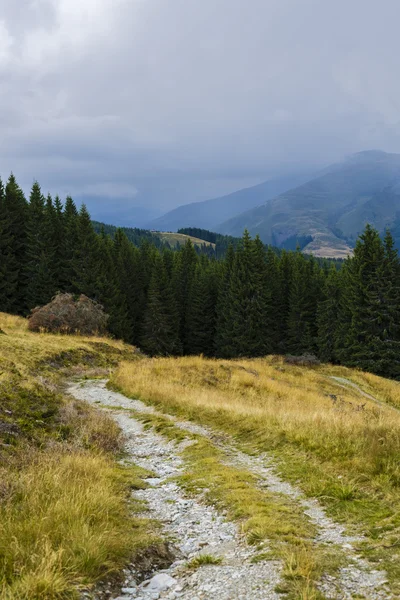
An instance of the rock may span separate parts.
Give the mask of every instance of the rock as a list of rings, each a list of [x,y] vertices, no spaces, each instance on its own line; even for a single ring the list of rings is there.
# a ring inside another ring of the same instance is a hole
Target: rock
[[[159,573],[149,580],[148,584],[146,586],[146,591],[160,592],[170,588],[174,585],[177,584],[177,580],[165,573]]]

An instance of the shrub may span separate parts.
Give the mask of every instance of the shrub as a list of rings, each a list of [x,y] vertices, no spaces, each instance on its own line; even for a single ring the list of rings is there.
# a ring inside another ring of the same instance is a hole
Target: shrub
[[[78,333],[84,335],[101,334],[105,332],[108,319],[108,315],[104,311],[101,305],[84,295],[80,295],[77,299],[71,294],[67,293],[58,293],[51,302],[41,307],[37,307],[32,310],[29,319],[28,328],[32,331],[38,331],[55,332],[67,334]]]

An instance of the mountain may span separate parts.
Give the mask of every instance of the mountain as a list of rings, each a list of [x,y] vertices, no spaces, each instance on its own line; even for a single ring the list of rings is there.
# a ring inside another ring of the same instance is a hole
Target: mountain
[[[125,198],[99,196],[97,195],[89,195],[79,196],[74,196],[75,203],[79,206],[82,202],[86,205],[93,218],[100,222],[111,222],[117,226],[125,226],[127,225],[138,228],[142,227],[152,219],[156,218],[161,214],[160,210],[150,207],[134,205]]]
[[[286,247],[298,238],[309,239],[303,250],[319,256],[344,257],[350,252],[355,240],[366,224],[370,223],[382,232],[387,226],[399,232],[400,214],[400,155],[387,153],[380,151],[365,151],[354,155],[342,162],[327,168],[316,178],[267,200],[262,204],[228,220],[218,227],[217,231],[238,237],[246,227],[252,235],[259,234],[263,241],[280,247]]]
[[[147,223],[147,227],[159,231],[176,231],[182,228],[195,227],[214,231],[218,231],[219,224],[228,219],[262,203],[285,191],[306,181],[310,178],[310,174],[301,173],[273,179],[251,187],[237,191],[228,195],[204,201],[182,205],[160,217]]]

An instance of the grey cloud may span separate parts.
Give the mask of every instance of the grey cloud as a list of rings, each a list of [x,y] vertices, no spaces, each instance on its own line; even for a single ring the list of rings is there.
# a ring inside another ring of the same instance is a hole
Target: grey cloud
[[[0,0],[0,158],[4,177],[11,168],[26,188],[36,176],[52,192],[72,191],[79,197],[93,192],[107,199],[113,193],[123,200],[168,209],[177,204],[217,195],[286,171],[322,166],[352,152],[373,147],[400,153],[400,84],[396,75],[400,44],[397,28],[400,15],[398,0],[301,0],[103,0]],[[128,192],[138,190],[133,199]]]

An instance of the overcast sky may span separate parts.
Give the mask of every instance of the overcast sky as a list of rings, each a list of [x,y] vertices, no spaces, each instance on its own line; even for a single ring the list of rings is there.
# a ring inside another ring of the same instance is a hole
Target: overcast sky
[[[0,0],[0,171],[5,178],[12,169],[25,189],[37,178],[46,192],[98,197],[99,207],[111,197],[126,199],[125,208],[141,204],[167,210],[177,204],[212,197],[290,171],[326,165],[350,153],[371,148],[400,152],[400,85],[399,68],[400,46],[400,0],[203,0]]]

